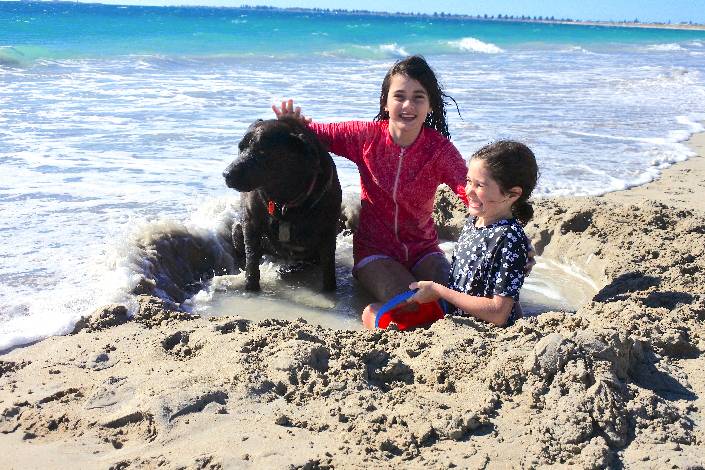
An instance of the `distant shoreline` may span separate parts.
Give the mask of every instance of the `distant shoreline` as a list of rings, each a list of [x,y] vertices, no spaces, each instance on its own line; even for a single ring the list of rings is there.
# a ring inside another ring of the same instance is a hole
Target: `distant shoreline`
[[[653,23],[616,22],[586,21],[533,21],[526,21],[529,22],[533,22],[555,24],[569,24],[584,26],[620,27],[631,28],[661,29],[684,30],[694,30],[705,31],[705,25],[701,24],[681,24]]]
[[[575,25],[580,26],[621,27],[632,28],[665,29],[682,30],[705,30],[705,24],[691,23],[661,23],[630,21],[603,21],[560,19],[545,18],[541,17],[498,15],[498,17],[487,15],[472,15],[445,13],[441,12],[433,13],[416,13],[337,9],[290,7],[285,8],[279,7],[242,5],[237,9],[264,11],[276,11],[300,13],[324,13],[346,15],[357,15],[401,17],[482,21],[493,22],[526,23]]]
[[[428,13],[373,11],[369,10],[291,7],[278,7],[262,5],[249,5],[245,4],[229,7],[217,6],[181,5],[176,3],[172,5],[128,5],[95,3],[79,3],[83,5],[95,4],[109,6],[131,6],[139,8],[201,8],[285,12],[296,13],[322,13],[338,15],[346,15],[419,18],[461,20],[492,22],[552,24],[584,26],[636,28],[705,31],[705,24],[695,23],[664,23],[632,21],[609,21],[575,20],[568,18],[560,18],[525,15],[518,16],[508,15],[494,15],[480,14],[474,15],[439,12]],[[64,0],[41,1],[33,0],[19,0],[20,3],[63,4],[76,4],[76,2]]]

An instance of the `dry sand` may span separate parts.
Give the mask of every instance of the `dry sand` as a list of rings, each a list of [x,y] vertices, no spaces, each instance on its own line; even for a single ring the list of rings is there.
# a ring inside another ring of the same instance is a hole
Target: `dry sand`
[[[3,468],[452,468],[492,468],[560,466],[583,468],[704,468],[705,436],[702,424],[705,407],[705,199],[699,192],[705,184],[705,140],[701,134],[691,142],[700,155],[665,171],[661,179],[649,185],[597,198],[564,198],[539,201],[535,221],[527,228],[541,254],[578,266],[602,287],[592,300],[573,314],[552,311],[502,330],[467,318],[446,318],[425,331],[335,331],[298,321],[265,320],[253,323],[236,317],[192,318],[151,296],[140,296],[140,311],[129,321],[122,306],[112,306],[88,319],[77,334],[52,338],[0,355],[0,451]]]

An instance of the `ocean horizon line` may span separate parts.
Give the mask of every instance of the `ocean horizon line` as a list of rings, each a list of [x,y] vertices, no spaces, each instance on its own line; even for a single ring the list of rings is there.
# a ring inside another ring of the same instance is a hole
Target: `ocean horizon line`
[[[442,11],[430,13],[357,9],[351,9],[304,7],[280,7],[265,5],[252,5],[244,4],[237,6],[187,5],[177,3],[170,5],[135,5],[95,2],[82,2],[63,0],[19,0],[15,3],[60,4],[70,4],[97,5],[119,7],[146,8],[181,8],[227,10],[243,10],[289,12],[294,13],[317,13],[359,16],[401,17],[495,22],[520,23],[554,24],[584,26],[667,29],[698,30],[705,30],[705,23],[691,22],[651,22],[635,20],[599,20],[563,18],[558,18],[541,15],[514,15],[466,14],[442,12]]]

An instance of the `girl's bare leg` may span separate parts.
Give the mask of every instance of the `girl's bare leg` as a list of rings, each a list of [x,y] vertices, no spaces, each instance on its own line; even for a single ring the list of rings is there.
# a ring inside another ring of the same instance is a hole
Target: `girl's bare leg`
[[[428,280],[433,281],[442,285],[447,285],[450,271],[450,264],[446,257],[440,253],[425,257],[412,268],[412,273],[416,280]]]
[[[384,302],[397,295],[408,290],[410,284],[417,280],[432,280],[446,286],[450,269],[450,265],[445,256],[433,255],[425,258],[414,267],[413,274],[397,261],[390,259],[380,259],[372,261],[356,271],[355,276],[360,283],[380,302],[369,305],[363,310],[362,317],[363,324],[366,328],[375,329],[375,319],[377,312]],[[414,310],[417,305],[409,305],[409,310]]]
[[[372,294],[375,299],[380,302],[385,302],[396,295],[408,290],[408,286],[416,280],[410,271],[400,263],[391,259],[385,258],[375,260],[356,270],[355,276],[365,289]]]

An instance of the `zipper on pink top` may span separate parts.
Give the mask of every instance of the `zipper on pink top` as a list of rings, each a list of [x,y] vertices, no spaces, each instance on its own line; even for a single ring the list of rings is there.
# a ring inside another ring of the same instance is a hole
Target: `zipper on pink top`
[[[393,188],[394,216],[394,232],[396,240],[404,248],[406,261],[409,259],[408,248],[399,238],[399,206],[397,202],[397,194],[399,181],[402,167],[403,157],[407,148],[402,148],[398,158],[398,165]]]

